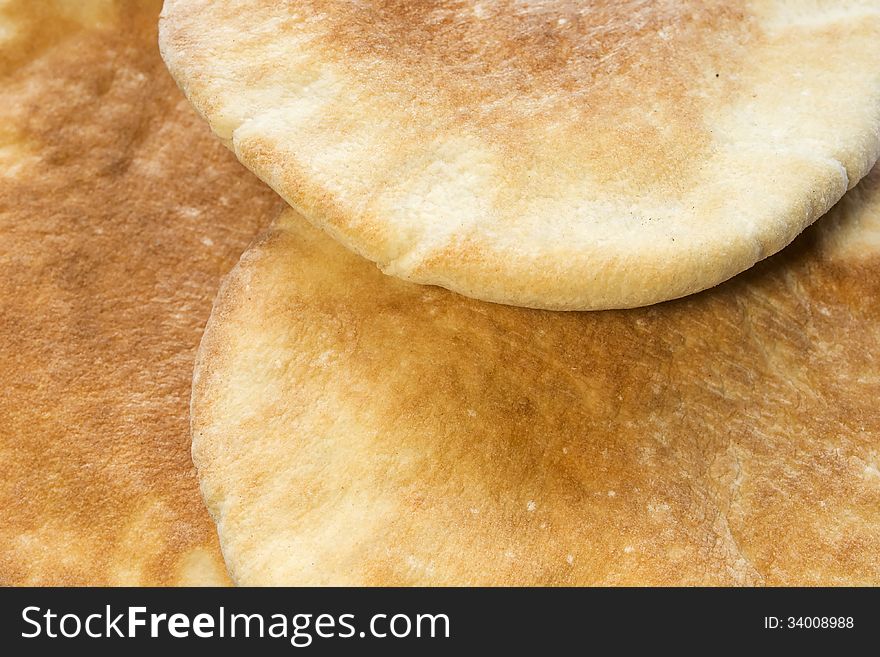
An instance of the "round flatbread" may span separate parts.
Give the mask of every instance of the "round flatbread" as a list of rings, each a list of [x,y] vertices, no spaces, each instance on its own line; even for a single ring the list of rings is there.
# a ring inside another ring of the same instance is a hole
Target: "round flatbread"
[[[715,285],[785,246],[863,177],[878,157],[880,126],[880,1],[835,2],[692,0],[545,2],[451,0],[426,2],[315,0],[166,0],[159,40],[166,63],[189,99],[238,157],[312,222],[389,273],[414,282],[435,284],[484,300],[549,309],[594,309],[638,306],[677,297]]]
[[[197,358],[192,407],[194,455],[206,503],[216,522],[230,575],[240,584],[500,585],[677,584],[876,584],[880,579],[880,281],[880,170],[789,249],[731,282],[687,299],[630,311],[556,313],[483,303],[441,290],[388,278],[291,212],[246,254],[222,287]]]
[[[195,351],[219,281],[257,231],[278,215],[282,201],[219,145],[174,85],[155,48],[156,28],[161,3],[153,0],[6,0],[0,8],[0,288],[0,585],[209,585],[229,584],[213,525],[201,501],[190,455],[188,404]]]

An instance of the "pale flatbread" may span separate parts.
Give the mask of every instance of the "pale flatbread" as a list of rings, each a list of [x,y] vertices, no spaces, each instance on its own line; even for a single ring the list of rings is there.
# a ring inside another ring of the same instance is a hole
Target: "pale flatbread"
[[[188,402],[194,353],[218,283],[256,231],[280,211],[276,195],[246,171],[214,139],[177,90],[157,53],[156,28],[160,1],[13,0],[0,3],[0,343],[0,585],[228,584],[212,523],[202,503],[190,457]]]
[[[189,99],[239,158],[312,222],[392,275],[416,282],[436,284],[484,300],[551,309],[629,308],[677,297],[715,285],[785,246],[863,177],[877,159],[880,112],[880,1],[769,0],[536,2],[453,0],[423,2],[316,0],[166,0],[160,31],[163,57]]]
[[[880,584],[880,237],[880,170],[847,196],[837,209],[783,253],[712,291],[650,308],[600,313],[555,313],[495,305],[389,278],[290,212],[244,256],[221,290],[197,359],[192,410],[194,454],[206,503],[215,518],[230,575],[240,584],[500,585],[669,584]]]

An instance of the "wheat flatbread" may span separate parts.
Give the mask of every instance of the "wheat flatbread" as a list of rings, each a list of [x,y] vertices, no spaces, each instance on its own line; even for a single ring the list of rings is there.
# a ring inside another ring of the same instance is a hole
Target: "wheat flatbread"
[[[238,157],[313,223],[390,274],[415,282],[435,284],[484,300],[550,309],[590,309],[640,306],[709,288],[784,247],[864,176],[878,157],[880,124],[880,4],[875,0],[848,2],[631,0],[610,2],[447,0],[427,2],[308,0],[293,3],[270,0],[166,0],[160,34],[164,59],[189,99]]]
[[[212,136],[179,93],[161,61],[155,44],[159,1],[14,0],[0,3],[0,276],[0,558],[0,585],[147,585],[228,583],[214,528],[200,498],[190,455],[188,403],[194,353],[218,282],[259,228],[281,209],[275,195],[239,165]]]
[[[194,455],[206,503],[216,522],[229,573],[245,585],[576,585],[597,584],[808,585],[877,584],[880,580],[880,280],[880,170],[785,251],[735,279],[704,293],[643,309],[597,313],[557,313],[490,304],[387,277],[290,211],[245,254],[222,287],[197,358],[192,404]]]

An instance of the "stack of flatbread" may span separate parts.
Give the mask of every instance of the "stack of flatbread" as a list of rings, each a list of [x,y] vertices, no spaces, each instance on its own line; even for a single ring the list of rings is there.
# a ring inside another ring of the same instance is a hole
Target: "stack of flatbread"
[[[4,572],[11,581],[60,579],[63,543],[104,547],[101,578],[140,581],[170,563],[183,575],[211,570],[213,554],[181,452],[186,440],[161,438],[158,423],[175,419],[204,298],[233,253],[286,201],[288,208],[254,241],[222,284],[195,360],[191,407],[193,461],[232,581],[243,584],[512,585],[675,584],[880,584],[880,172],[870,173],[880,154],[880,0],[646,1],[166,0],[159,23],[159,50],[183,93],[217,136],[277,197],[218,152],[158,70],[156,52],[119,34],[147,34],[155,3],[49,3],[66,28],[107,40],[93,52],[71,37],[33,31],[1,61],[21,99],[1,157],[16,182],[3,188],[4,266],[14,347],[3,353],[23,392],[2,411],[15,425],[2,446],[8,499],[21,499],[0,528],[17,543]],[[129,517],[127,533],[63,527],[58,519],[95,510],[102,521]],[[64,44],[82,59],[60,83],[40,71],[65,58]],[[75,89],[83,101],[40,102]],[[95,498],[68,512],[79,489]],[[50,420],[69,429],[39,432]]]

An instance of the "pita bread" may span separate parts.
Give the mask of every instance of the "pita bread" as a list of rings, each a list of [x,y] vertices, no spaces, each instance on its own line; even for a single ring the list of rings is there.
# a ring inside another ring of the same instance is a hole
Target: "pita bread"
[[[188,402],[194,353],[218,283],[256,231],[281,209],[274,193],[247,172],[215,140],[176,89],[155,47],[159,1],[48,1],[16,0],[0,3],[0,74],[4,100],[0,107],[0,394],[0,585],[144,585],[228,583],[212,523],[201,501],[190,457]]]
[[[222,287],[197,358],[192,405],[194,456],[207,505],[216,521],[229,572],[238,584],[429,585],[706,585],[875,584],[880,580],[880,184],[880,169],[789,249],[734,280],[700,295],[643,309],[597,313],[553,313],[478,302],[435,288],[389,279],[290,212],[246,254]]]
[[[593,309],[641,306],[711,287],[784,247],[870,170],[880,147],[880,2],[711,1],[540,2],[451,0],[427,2],[306,0],[293,3],[270,0],[166,0],[159,40],[166,63],[189,99],[238,157],[312,222],[389,273],[414,282],[435,284],[484,300],[548,309]]]

